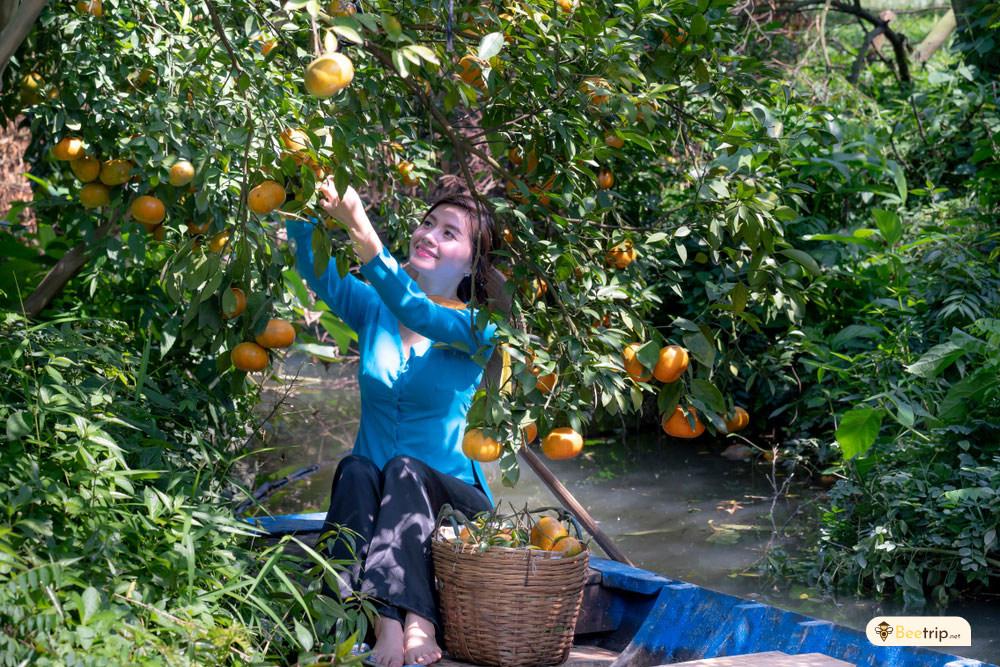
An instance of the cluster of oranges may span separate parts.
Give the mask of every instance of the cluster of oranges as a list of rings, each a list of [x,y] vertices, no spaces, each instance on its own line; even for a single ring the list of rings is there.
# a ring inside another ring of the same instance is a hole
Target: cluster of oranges
[[[660,349],[657,362],[652,371],[647,371],[638,358],[639,343],[632,343],[625,348],[622,357],[626,373],[637,382],[647,382],[654,378],[664,383],[677,382],[688,368],[689,362],[689,354],[685,348],[675,345],[667,346]],[[694,407],[688,408],[695,424],[691,424],[683,408],[677,406],[672,414],[663,414],[661,425],[665,432],[672,436],[682,438],[693,438],[702,434],[706,427],[700,420]],[[725,424],[724,433],[734,433],[746,427],[749,422],[749,415],[744,408],[737,406],[731,415],[727,415],[723,420]]]
[[[583,439],[580,433],[569,427],[558,427],[551,430],[542,440],[542,451],[549,459],[566,459],[576,457],[583,449]],[[485,435],[482,428],[475,427],[468,430],[463,439],[462,445],[463,453],[471,459],[482,462],[491,462],[499,459],[502,451],[502,445],[493,438]],[[525,446],[533,441],[539,436],[536,423],[531,423],[522,430],[522,439]]]
[[[541,516],[536,522],[527,514],[501,518],[495,515],[481,515],[464,525],[454,542],[460,544],[471,544],[482,550],[491,547],[524,548],[558,553],[563,558],[573,557],[583,552],[587,547],[577,538],[571,537],[567,528],[562,521],[550,516]]]

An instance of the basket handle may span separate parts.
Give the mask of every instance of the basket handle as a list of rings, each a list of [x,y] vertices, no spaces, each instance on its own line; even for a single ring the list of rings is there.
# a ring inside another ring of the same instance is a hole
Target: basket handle
[[[435,525],[435,536],[440,528],[446,520],[450,523],[454,530],[456,537],[461,533],[457,523],[469,523],[469,519],[460,511],[453,508],[450,504],[446,503],[440,508]]]
[[[547,511],[555,511],[557,514],[559,519],[563,521],[569,521],[576,531],[576,536],[578,540],[583,541],[581,528],[575,516],[564,508],[555,506],[547,506],[534,509],[527,511],[531,514],[535,514]]]

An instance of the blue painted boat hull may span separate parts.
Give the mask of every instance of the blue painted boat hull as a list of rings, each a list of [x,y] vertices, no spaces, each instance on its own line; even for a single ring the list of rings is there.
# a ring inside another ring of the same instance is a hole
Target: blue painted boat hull
[[[997,667],[977,660],[962,658],[921,647],[878,646],[871,643],[863,632],[768,605],[717,592],[613,561],[592,557],[590,563],[593,572],[584,603],[599,606],[598,610],[585,608],[578,623],[578,639],[621,651],[613,667],[646,667],[690,660],[773,651],[791,654],[819,653],[864,667]],[[292,533],[319,533],[325,518],[325,512],[252,519],[253,523],[272,535]]]

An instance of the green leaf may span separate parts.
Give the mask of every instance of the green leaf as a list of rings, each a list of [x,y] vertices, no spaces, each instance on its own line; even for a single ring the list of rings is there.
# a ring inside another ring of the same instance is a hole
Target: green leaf
[[[864,453],[874,444],[879,432],[883,416],[881,411],[871,408],[855,408],[844,415],[839,426],[835,432],[835,436],[842,449],[842,454],[845,461]]]
[[[717,413],[721,413],[725,412],[725,401],[723,396],[719,389],[712,383],[706,380],[700,379],[693,379],[690,383],[691,394]]]
[[[83,608],[81,612],[82,617],[81,622],[85,626],[89,619],[99,610],[101,603],[100,595],[96,588],[90,586],[85,589],[82,595]]]
[[[888,161],[887,164],[893,176],[895,183],[902,205],[906,204],[908,194],[906,177],[903,168],[897,163],[893,161]]]
[[[318,226],[314,228],[312,236],[312,247],[314,256],[313,261],[313,269],[317,277],[321,276],[326,271],[330,258],[330,252],[324,231]]]
[[[945,397],[939,404],[937,415],[940,419],[950,422],[957,422],[963,420],[967,414],[972,404],[982,402],[994,390],[1000,385],[995,368],[986,367],[980,369],[951,386]]]
[[[297,640],[304,650],[309,652],[312,648],[314,643],[314,638],[311,632],[297,620],[293,619],[295,635]]]
[[[669,415],[673,413],[678,405],[684,392],[684,383],[680,381],[676,381],[671,383],[667,383],[662,386],[659,393],[657,403],[658,413],[665,414]]]
[[[811,255],[804,251],[796,249],[782,249],[779,253],[793,260],[801,265],[810,275],[815,276],[821,275],[821,270],[818,263]]]
[[[436,65],[440,65],[440,62],[435,53],[431,49],[426,46],[418,44],[415,44],[408,47],[414,52],[423,60],[432,63]]]
[[[10,440],[16,440],[30,433],[32,429],[26,418],[27,413],[24,411],[19,411],[12,414],[8,419],[6,425],[7,438]]]
[[[688,333],[683,336],[684,345],[688,349],[689,353],[705,366],[711,367],[714,362],[715,353],[714,349],[709,341],[700,330],[696,333]]]
[[[487,61],[500,53],[505,42],[503,32],[493,32],[484,36],[480,43],[478,53],[478,58],[484,61]]]
[[[935,346],[930,349],[915,362],[904,367],[909,373],[926,378],[933,378],[946,369],[959,358],[965,354],[965,350],[953,342],[947,342]]]
[[[786,221],[795,220],[798,216],[795,210],[787,206],[778,206],[771,212],[778,220]]]
[[[894,212],[886,211],[874,208],[873,213],[877,225],[883,238],[891,245],[897,243],[902,237],[903,231],[899,216]]]

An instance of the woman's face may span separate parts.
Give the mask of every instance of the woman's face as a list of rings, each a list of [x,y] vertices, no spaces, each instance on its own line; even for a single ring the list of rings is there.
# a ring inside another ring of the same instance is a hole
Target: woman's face
[[[435,208],[423,221],[414,232],[411,239],[409,255],[410,265],[421,273],[434,276],[437,280],[447,280],[456,284],[470,271],[473,258],[473,241],[471,235],[471,223],[463,210],[451,205],[442,205]]]

